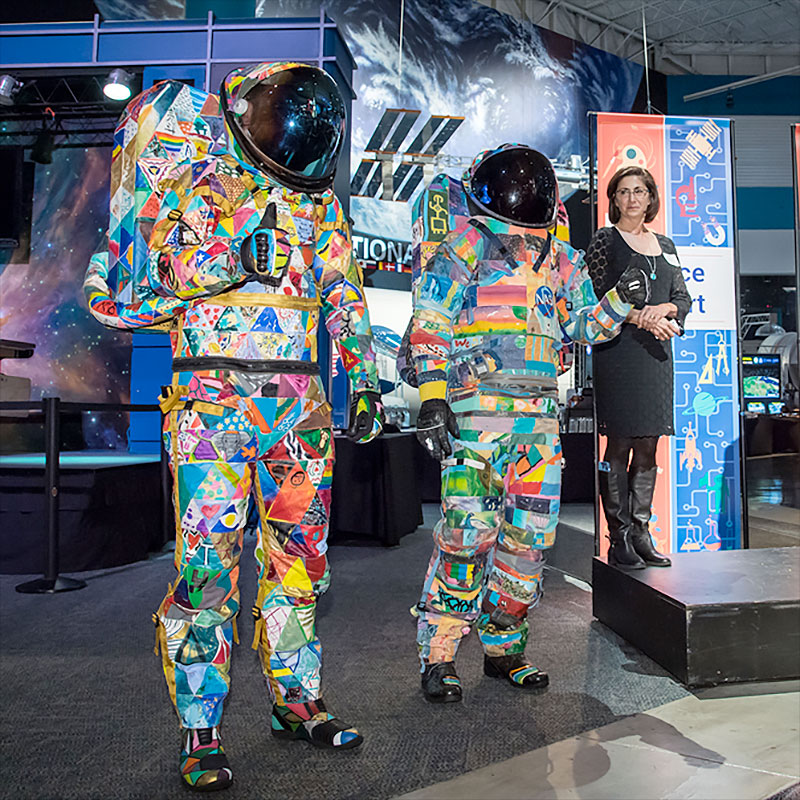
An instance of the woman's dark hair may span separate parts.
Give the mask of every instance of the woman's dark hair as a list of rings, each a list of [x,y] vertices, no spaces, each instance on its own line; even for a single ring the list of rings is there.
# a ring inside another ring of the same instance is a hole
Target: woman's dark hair
[[[613,225],[620,220],[620,210],[613,201],[620,181],[628,177],[638,177],[643,181],[650,195],[650,202],[645,215],[644,221],[648,223],[655,219],[660,209],[660,200],[657,186],[650,172],[646,169],[636,166],[622,167],[614,174],[607,187],[607,194],[609,201],[609,219]]]

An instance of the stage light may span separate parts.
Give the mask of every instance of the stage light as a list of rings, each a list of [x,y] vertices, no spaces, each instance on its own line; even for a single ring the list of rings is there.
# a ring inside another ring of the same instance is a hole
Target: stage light
[[[55,134],[51,128],[45,126],[39,134],[32,148],[30,156],[31,161],[40,164],[50,164],[52,161],[52,153],[54,148],[55,138]]]
[[[117,101],[123,101],[129,99],[132,93],[132,87],[134,76],[121,68],[116,68],[110,72],[103,86],[103,92],[109,99]]]
[[[0,104],[5,105],[12,105],[14,102],[14,97],[22,86],[22,82],[17,81],[12,75],[4,74],[0,76]]]

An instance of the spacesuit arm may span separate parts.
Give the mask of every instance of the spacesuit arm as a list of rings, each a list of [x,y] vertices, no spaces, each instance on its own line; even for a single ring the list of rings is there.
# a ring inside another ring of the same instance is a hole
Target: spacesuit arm
[[[570,339],[587,344],[609,340],[615,337],[633,306],[623,301],[616,288],[611,288],[598,300],[581,252],[558,240],[553,240],[554,266],[557,272],[556,307],[562,329]]]
[[[326,326],[337,347],[354,392],[378,391],[378,375],[369,316],[365,298],[361,270],[353,255],[348,226],[337,199],[333,196],[331,202],[317,206],[317,210],[324,209],[325,217],[317,220],[314,265],[314,276],[320,291],[322,311]]]
[[[413,313],[410,340],[411,356],[417,375],[421,401],[446,398],[447,380],[446,370],[453,339],[453,329],[462,308],[465,290],[472,277],[473,267],[478,257],[475,247],[482,241],[476,228],[471,228],[466,231],[455,231],[448,236],[422,272],[413,290]]]
[[[205,177],[191,185],[191,168],[169,179],[149,241],[148,279],[153,290],[158,295],[188,300],[195,300],[221,293],[244,281],[249,277],[241,266],[240,249],[243,239],[257,227],[261,214],[254,206],[252,216],[236,231],[235,224],[241,225],[241,198],[232,203],[219,182]],[[235,211],[239,219],[234,222]]]

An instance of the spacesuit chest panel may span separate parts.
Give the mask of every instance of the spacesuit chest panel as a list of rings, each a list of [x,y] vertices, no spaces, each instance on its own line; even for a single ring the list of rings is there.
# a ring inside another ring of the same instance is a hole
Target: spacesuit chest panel
[[[315,205],[307,195],[294,193],[280,187],[261,189],[262,196],[255,199],[256,209],[250,208],[244,219],[245,208],[238,209],[233,218],[219,223],[232,227],[236,233],[252,232],[265,217],[274,217],[277,273],[270,283],[251,280],[228,292],[215,296],[191,309],[185,316],[180,334],[176,339],[174,354],[181,357],[218,356],[247,359],[316,361],[317,355],[316,337],[319,321],[320,296],[313,270],[315,251]]]
[[[533,269],[541,251],[521,236],[508,236],[503,239],[517,264],[513,270],[507,260],[481,260],[477,262],[472,281],[466,288],[460,314],[454,326],[453,350],[451,356],[451,384],[463,385],[484,382],[491,373],[508,373],[522,375],[555,376],[560,335],[560,328],[556,312],[555,287],[549,255],[537,269]]]

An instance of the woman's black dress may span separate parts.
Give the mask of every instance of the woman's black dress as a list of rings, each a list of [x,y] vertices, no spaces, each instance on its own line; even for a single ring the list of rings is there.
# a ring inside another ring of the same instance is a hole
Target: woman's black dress
[[[593,379],[599,430],[601,434],[622,437],[648,437],[674,434],[672,341],[659,341],[649,332],[625,322],[618,336],[609,342],[593,346],[592,352]],[[662,252],[658,257],[642,255],[633,250],[614,227],[605,227],[594,233],[585,258],[597,296],[601,297],[616,284],[623,272],[631,265],[639,267],[647,274],[651,293],[648,303],[653,305],[672,301],[678,308],[676,319],[682,327],[691,305],[674,243],[666,237],[656,233]],[[655,268],[655,279],[650,279]]]

